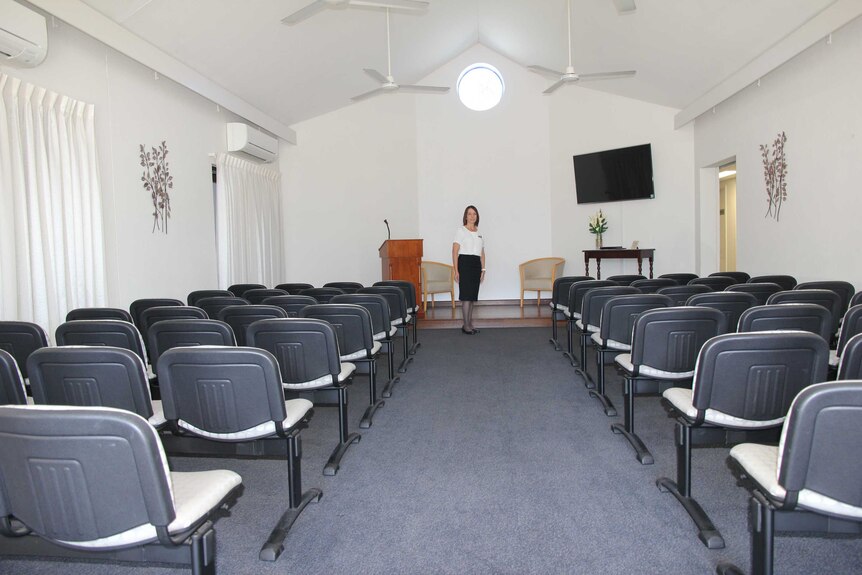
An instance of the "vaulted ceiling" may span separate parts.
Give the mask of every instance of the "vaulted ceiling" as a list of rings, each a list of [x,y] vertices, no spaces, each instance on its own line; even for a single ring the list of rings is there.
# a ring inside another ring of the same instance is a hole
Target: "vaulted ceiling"
[[[351,104],[350,97],[377,87],[362,68],[386,69],[386,12],[369,8],[327,9],[291,27],[280,22],[284,17],[309,4],[313,0],[83,0],[101,13],[284,124],[292,124]],[[618,13],[612,0],[572,0],[573,67],[583,73],[622,70],[638,70],[634,78],[589,82],[588,87],[676,108],[685,107],[813,19],[836,0],[636,0],[637,10],[624,16]],[[567,63],[566,0],[432,0],[424,13],[391,12],[392,73],[399,83],[413,84],[477,42],[524,66],[535,64],[563,70]]]

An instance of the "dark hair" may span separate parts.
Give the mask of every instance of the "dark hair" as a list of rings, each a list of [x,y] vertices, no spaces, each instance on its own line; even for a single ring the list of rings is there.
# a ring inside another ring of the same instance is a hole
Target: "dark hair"
[[[465,225],[467,224],[467,214],[470,209],[474,210],[476,214],[476,225],[478,228],[479,222],[479,213],[476,207],[472,205],[469,205],[465,208],[462,220],[462,224]]]

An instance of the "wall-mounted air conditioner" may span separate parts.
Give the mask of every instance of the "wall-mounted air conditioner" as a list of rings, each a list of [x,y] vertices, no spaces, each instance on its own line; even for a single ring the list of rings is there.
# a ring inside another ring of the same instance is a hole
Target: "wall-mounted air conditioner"
[[[47,53],[47,29],[45,17],[19,4],[13,0],[0,0],[0,63],[11,66],[20,67],[36,67],[44,60]]]
[[[275,138],[266,134],[259,130],[243,123],[227,123],[227,148],[228,152],[241,152],[249,155],[266,162],[271,162],[278,157],[278,140]]]

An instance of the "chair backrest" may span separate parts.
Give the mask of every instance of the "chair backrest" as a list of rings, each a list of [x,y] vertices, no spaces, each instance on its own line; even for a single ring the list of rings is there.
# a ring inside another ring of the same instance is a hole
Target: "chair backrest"
[[[230,306],[251,305],[248,301],[242,298],[231,296],[216,296],[212,297],[202,298],[197,301],[197,306],[205,311],[209,318],[213,319],[217,318],[220,311],[225,308]]]
[[[391,322],[396,323],[405,323],[408,318],[408,313],[406,297],[401,289],[391,286],[372,286],[358,290],[358,293],[365,294],[375,294],[384,297],[389,305],[389,314]]]
[[[330,287],[340,289],[345,293],[356,293],[360,289],[364,287],[361,283],[357,282],[345,281],[337,281],[335,282],[329,282],[325,283],[323,287]]]
[[[690,281],[688,285],[704,285],[708,287],[713,291],[724,291],[726,288],[738,283],[734,278],[719,275],[717,276],[699,277]]]
[[[250,440],[275,434],[283,435],[283,422],[286,416],[281,377],[276,359],[266,350],[249,347],[202,346],[175,348],[166,351],[160,359],[158,371],[164,414],[170,425],[191,434],[224,441]]]
[[[672,298],[677,306],[683,306],[688,299],[693,295],[704,293],[708,293],[713,291],[710,287],[703,285],[690,285],[686,285],[674,286],[659,288],[656,293],[668,296]]]
[[[570,286],[574,283],[581,281],[595,280],[590,276],[563,276],[555,279],[554,281],[550,305],[556,309],[566,308],[568,301],[568,294]]]
[[[133,321],[130,313],[123,309],[118,308],[98,307],[93,308],[77,308],[69,311],[66,316],[66,321],[109,319],[124,321],[132,323]]]
[[[568,295],[566,299],[566,306],[570,313],[572,318],[581,318],[582,314],[583,300],[586,293],[591,289],[607,287],[621,287],[614,282],[606,280],[584,280],[571,283],[569,287]]]
[[[862,333],[862,305],[857,305],[848,309],[844,316],[842,321],[837,346],[837,354],[840,357],[848,340],[858,334]]]
[[[297,317],[299,310],[308,305],[313,305],[319,303],[313,297],[300,295],[280,295],[263,300],[262,304],[276,306],[281,308],[287,313],[288,317]]]
[[[797,331],[775,331],[727,334],[713,338],[704,345],[699,357],[692,389],[692,404],[701,420],[707,408],[728,415],[728,427],[742,427],[779,425],[787,413],[793,400],[800,391],[809,385],[826,380],[829,347],[823,338],[809,332]]]
[[[130,315],[132,316],[133,322],[142,334],[146,333],[142,323],[142,316],[143,312],[150,308],[154,307],[183,306],[183,302],[179,300],[170,298],[146,298],[133,301],[130,306]]]
[[[849,306],[851,307],[853,306],[862,304],[862,292],[856,292],[851,298]]]
[[[218,297],[234,297],[231,291],[225,290],[197,290],[189,293],[187,297],[187,304],[190,306],[197,306],[198,301],[205,298]]]
[[[266,299],[271,297],[289,295],[287,291],[279,289],[265,289],[254,288],[244,292],[242,297],[252,304],[261,304]]]
[[[602,311],[605,303],[611,298],[622,295],[639,294],[638,290],[629,286],[617,286],[598,287],[586,291],[582,300],[581,309],[581,322],[585,329],[592,332],[598,332],[602,316]]]
[[[310,289],[314,287],[312,284],[306,283],[294,282],[292,283],[284,283],[276,285],[274,289],[280,289],[286,291],[290,295],[299,295],[303,290]]]
[[[45,405],[92,406],[110,407],[134,412],[147,419],[154,415],[147,376],[143,361],[134,353],[127,349],[112,347],[67,346],[61,347],[43,348],[34,352],[28,360],[31,389],[35,403]]]
[[[538,258],[521,263],[519,267],[522,281],[526,280],[547,279],[547,289],[551,289],[554,280],[558,277],[562,275],[565,262],[565,258],[555,257],[545,257],[543,258]]]
[[[27,322],[11,321],[0,321],[0,348],[13,356],[24,378],[28,378],[26,363],[28,357],[35,350],[48,346],[48,339],[44,331],[39,325]]]
[[[142,336],[147,338],[149,330],[155,323],[166,320],[177,319],[208,319],[209,317],[205,310],[201,308],[193,306],[156,306],[144,310],[141,315],[140,328]],[[145,339],[145,343],[149,340]]]
[[[343,303],[357,305],[364,307],[369,313],[371,317],[373,336],[374,340],[380,340],[389,339],[389,334],[391,330],[391,322],[389,314],[389,305],[385,297],[376,294],[358,293],[352,294],[344,294],[335,296],[330,300],[330,304],[339,304]]]
[[[631,359],[637,371],[644,366],[657,370],[676,374],[693,372],[701,348],[710,338],[726,333],[728,329],[726,316],[718,310],[705,307],[684,306],[648,310],[638,315],[633,329]]]
[[[0,518],[14,517],[39,536],[67,547],[91,548],[100,546],[98,541],[147,525],[166,528],[176,517],[171,489],[170,472],[162,446],[155,429],[139,416],[122,410],[94,407],[0,406],[0,435],[4,436],[0,455]]]
[[[25,386],[21,372],[13,356],[6,351],[0,350],[0,405],[26,405],[27,401]]]
[[[849,307],[851,300],[855,294],[855,289],[853,285],[845,281],[812,281],[798,284],[793,288],[794,290],[813,289],[826,289],[834,292],[838,294],[841,300],[841,306],[839,311],[842,317]]]
[[[421,285],[426,294],[452,291],[454,283],[454,270],[453,266],[445,263],[423,260],[420,265]]]
[[[250,305],[230,306],[223,309],[219,313],[218,319],[230,325],[234,333],[238,347],[247,345],[246,340],[246,331],[248,326],[256,321],[267,319],[287,318],[287,314],[281,307],[260,304]]]
[[[619,275],[614,275],[606,278],[606,280],[614,282],[621,286],[627,286],[631,285],[635,281],[648,279],[645,276],[637,274],[621,274]]]
[[[147,359],[143,338],[137,327],[130,323],[119,320],[106,319],[104,320],[79,320],[66,322],[57,327],[55,334],[57,346],[107,346],[126,349],[137,355],[145,363]]]
[[[738,326],[738,332],[756,332],[780,330],[793,330],[810,332],[818,335],[828,342],[831,338],[832,317],[828,310],[819,304],[791,304],[755,306],[747,310],[741,315]]]
[[[736,283],[745,283],[750,279],[750,275],[748,273],[739,271],[725,271],[723,272],[716,272],[709,274],[709,277],[718,276],[730,277],[734,279]]]
[[[373,346],[374,347],[372,319],[368,310],[359,305],[331,302],[327,304],[317,304],[303,308],[300,312],[299,317],[323,320],[329,322],[335,330],[342,361],[349,361],[353,359],[365,359],[370,357]]]
[[[375,287],[398,287],[404,294],[407,307],[407,312],[411,314],[418,311],[417,299],[414,284],[411,282],[403,280],[384,280],[373,283]]]
[[[678,285],[683,286],[688,284],[688,282],[699,277],[697,274],[691,273],[667,273],[659,276],[659,278],[666,278],[674,280]]]
[[[831,327],[830,335],[838,333],[839,323],[843,314],[841,310],[842,303],[839,295],[832,290],[818,289],[814,289],[798,290],[794,289],[773,294],[767,300],[767,305],[791,303],[808,303],[820,305],[827,309],[831,315]]]
[[[656,294],[628,294],[609,298],[605,302],[601,312],[600,336],[602,340],[615,342],[626,345],[630,345],[635,321],[640,314],[651,309],[670,307],[674,305],[673,300],[667,296]]]
[[[260,320],[248,328],[248,345],[266,350],[274,356],[279,364],[282,380],[286,384],[310,382],[327,377],[337,377],[341,370],[340,354],[334,327],[328,321],[306,318]]]
[[[859,488],[859,479],[862,475],[862,406],[862,381],[852,380],[809,385],[798,394],[791,405],[784,427],[779,445],[778,466],[778,482],[801,507],[813,509],[805,505],[805,501],[823,503],[812,510],[838,517],[856,520],[862,515],[862,492]],[[799,498],[798,493],[806,490],[811,498]]]
[[[252,289],[264,289],[267,287],[265,285],[256,283],[245,283],[243,284],[235,284],[228,287],[228,291],[229,291],[236,297],[243,297],[244,292]]]
[[[775,283],[764,282],[762,283],[741,283],[732,285],[725,289],[725,291],[732,292],[737,292],[748,293],[754,296],[757,300],[757,305],[765,305],[769,297],[773,294],[784,290],[780,285]]]
[[[338,288],[328,287],[321,287],[319,288],[312,288],[301,291],[299,295],[303,295],[312,297],[319,303],[327,303],[333,296],[345,293],[344,291]]]
[[[154,371],[157,371],[158,360],[165,351],[179,347],[208,346],[236,346],[236,339],[231,326],[222,321],[211,319],[179,319],[160,321],[154,324],[148,332],[148,346],[150,361]]]
[[[678,285],[676,281],[670,278],[656,278],[652,279],[641,279],[631,282],[630,286],[638,289],[645,294],[654,294],[661,288],[677,286]]]
[[[739,323],[739,318],[745,310],[758,305],[757,298],[750,293],[721,291],[723,292],[713,292],[693,295],[686,302],[685,306],[704,306],[716,309],[724,313],[727,318],[728,331],[732,332],[736,331]]]
[[[862,334],[849,338],[842,351],[838,368],[837,380],[854,379],[862,379]]]
[[[747,283],[775,283],[781,286],[783,290],[792,290],[798,283],[795,277],[788,275],[782,275],[764,275],[751,277]]]

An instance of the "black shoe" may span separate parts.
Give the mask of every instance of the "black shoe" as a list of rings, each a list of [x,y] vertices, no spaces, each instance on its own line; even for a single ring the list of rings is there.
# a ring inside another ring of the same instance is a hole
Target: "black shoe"
[[[476,328],[473,328],[472,331],[473,334],[479,334],[480,332],[480,330]]]
[[[473,335],[475,332],[475,330],[468,330],[463,327],[461,329],[462,333],[469,335]]]

